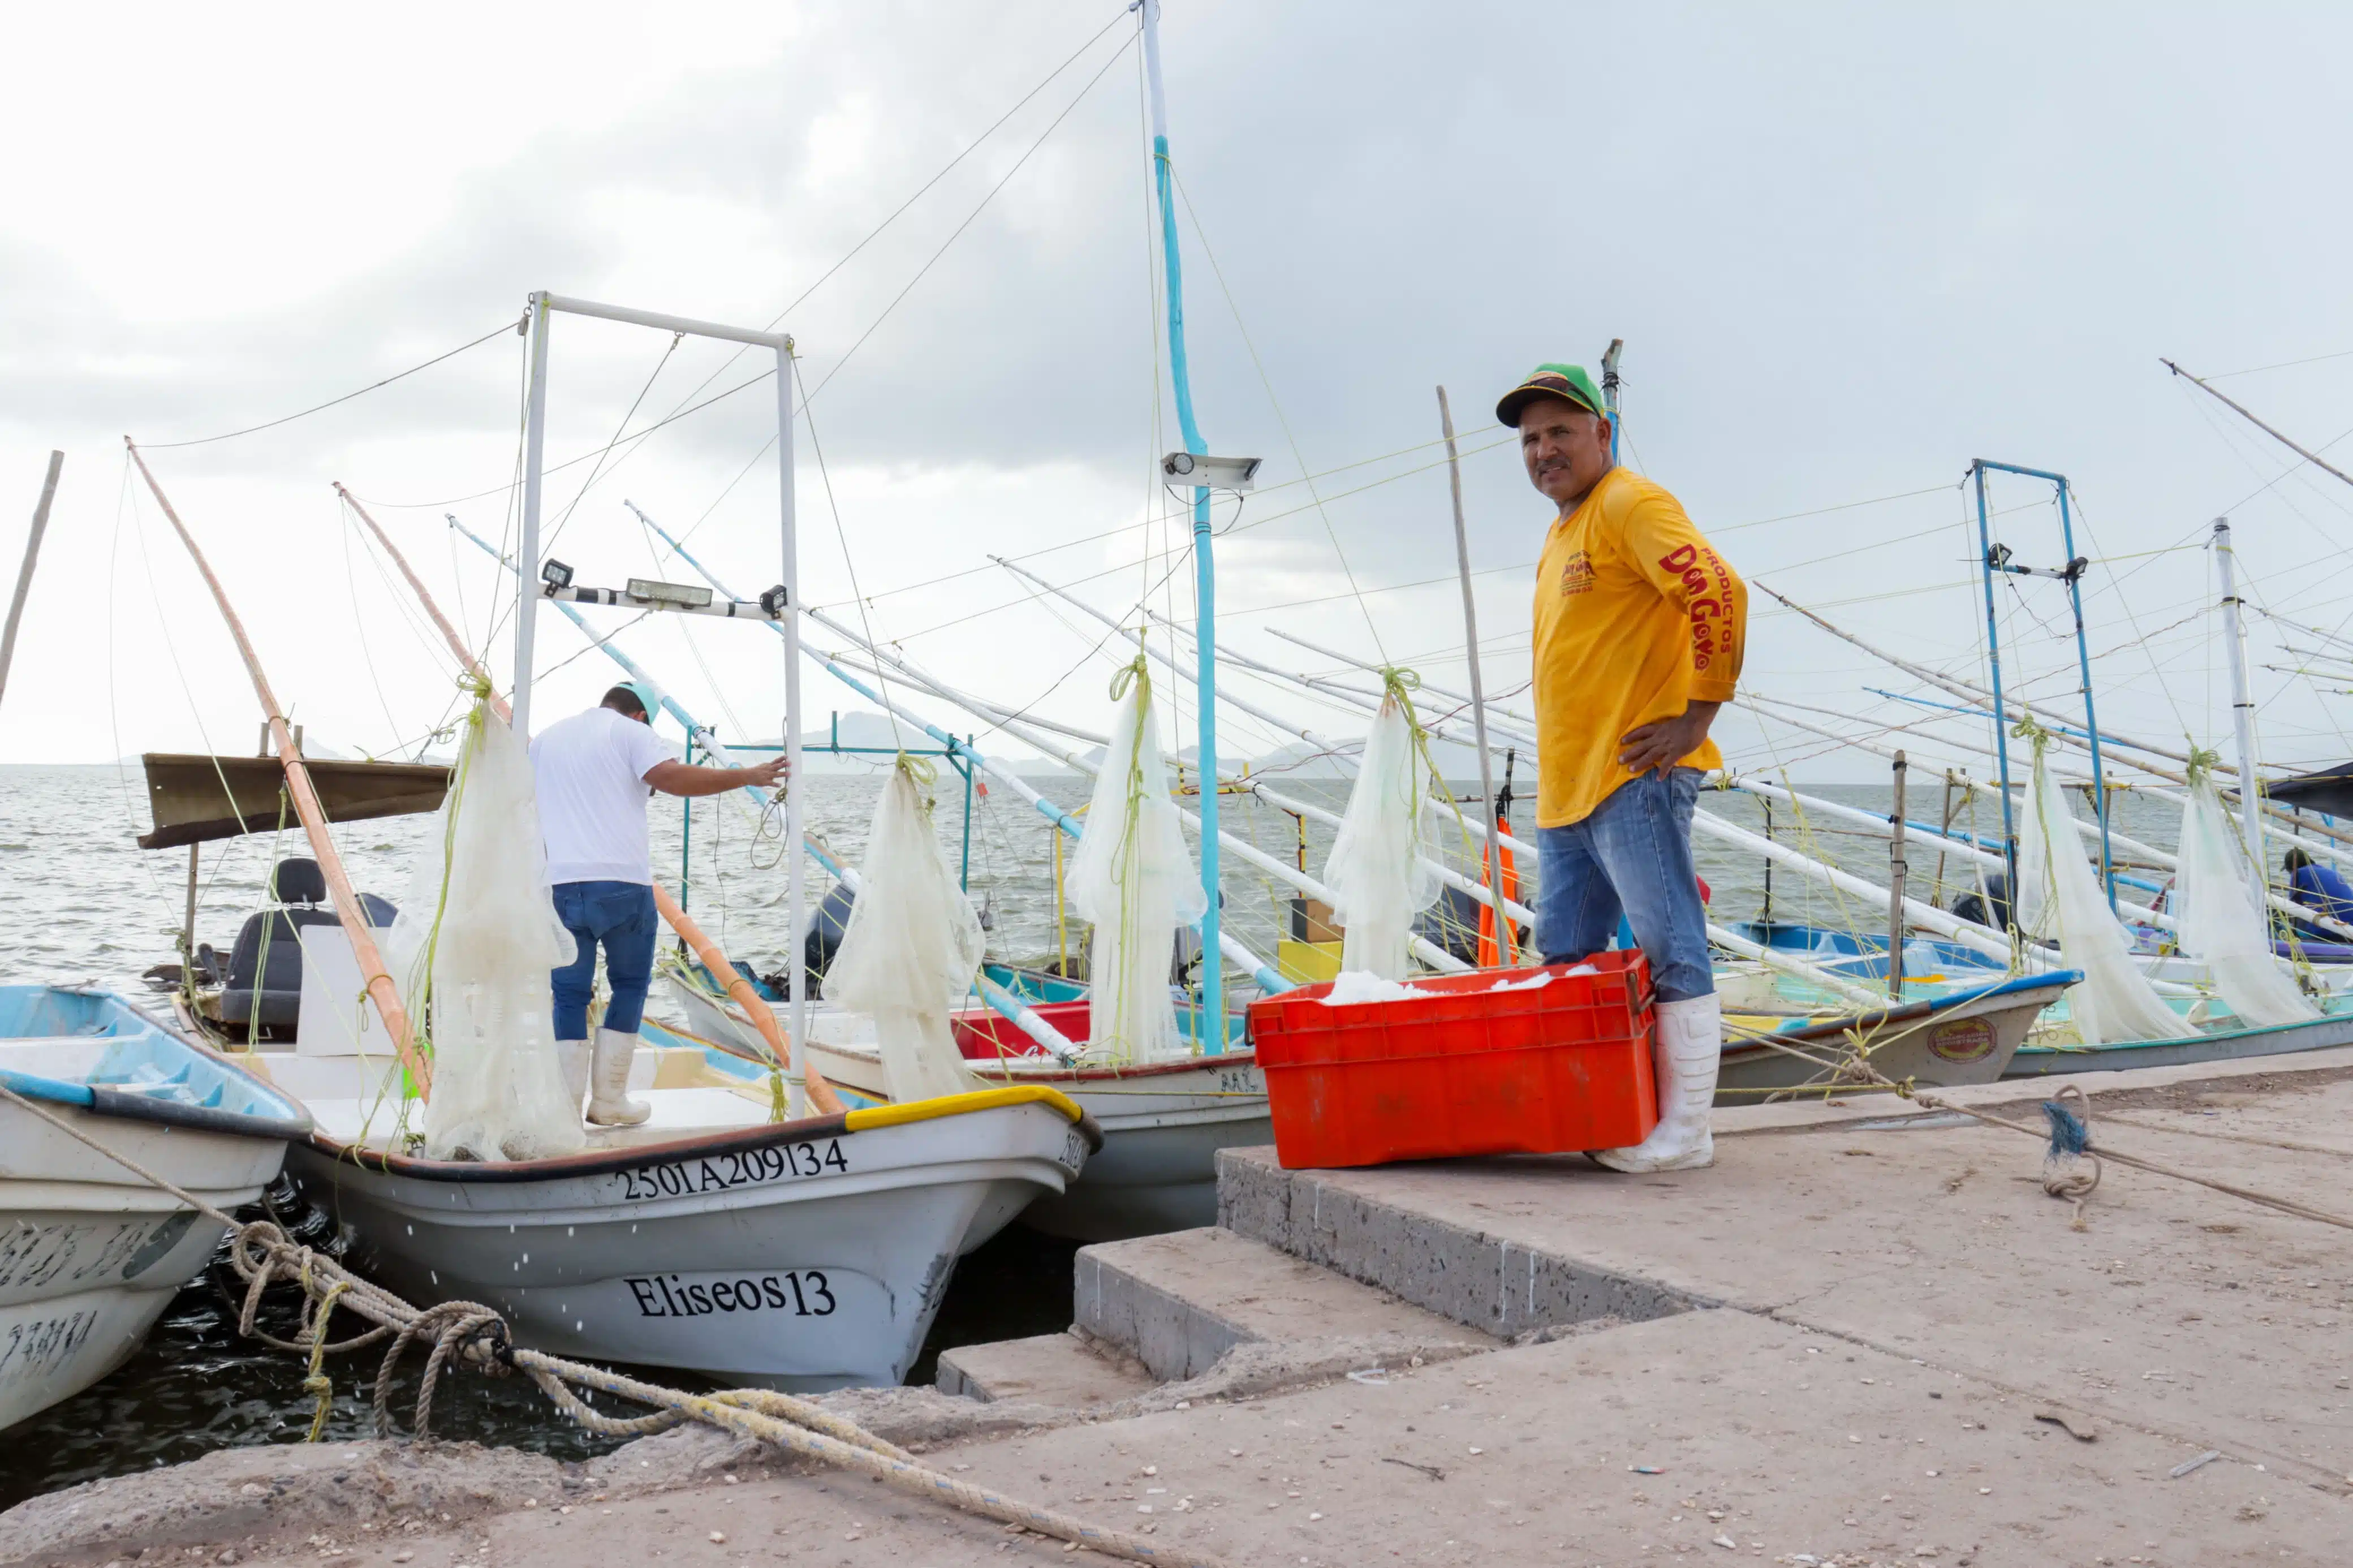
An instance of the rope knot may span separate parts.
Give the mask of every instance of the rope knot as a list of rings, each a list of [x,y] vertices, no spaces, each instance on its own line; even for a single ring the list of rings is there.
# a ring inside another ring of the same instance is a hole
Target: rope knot
[[[1134,659],[1113,673],[1110,684],[1110,696],[1114,702],[1124,698],[1131,686],[1140,683],[1145,698],[1148,702],[1152,684],[1146,654],[1140,652]]]

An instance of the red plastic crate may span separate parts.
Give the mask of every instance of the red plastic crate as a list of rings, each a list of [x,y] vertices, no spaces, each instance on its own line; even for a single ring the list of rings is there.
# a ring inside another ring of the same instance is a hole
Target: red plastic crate
[[[1646,958],[1638,950],[1600,953],[1582,963],[1550,966],[1556,978],[1543,986],[1496,992],[1498,980],[1523,982],[1546,971],[1521,968],[1420,977],[1410,983],[1429,998],[1327,1006],[1330,982],[1303,987],[1254,1003],[1249,1011],[1259,1064],[1265,1075],[1280,1163],[1289,1169],[1368,1165],[1398,1161],[1506,1152],[1563,1152],[1633,1145],[1647,1136],[1658,1120],[1651,1054],[1652,992]]]

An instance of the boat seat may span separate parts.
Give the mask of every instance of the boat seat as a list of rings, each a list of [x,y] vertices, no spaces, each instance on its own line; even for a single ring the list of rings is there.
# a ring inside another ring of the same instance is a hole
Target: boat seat
[[[315,859],[305,858],[288,858],[278,862],[271,878],[271,892],[278,902],[290,905],[320,905],[327,902],[328,891],[322,869]]]
[[[257,1022],[267,1027],[293,1027],[298,1020],[303,956],[297,928],[337,925],[337,916],[331,909],[312,907],[268,910],[248,916],[231,952],[219,999],[219,1016],[225,1024],[243,1026]],[[260,979],[258,1021],[255,1015],[257,974]],[[265,931],[267,935],[266,972],[263,953]]]

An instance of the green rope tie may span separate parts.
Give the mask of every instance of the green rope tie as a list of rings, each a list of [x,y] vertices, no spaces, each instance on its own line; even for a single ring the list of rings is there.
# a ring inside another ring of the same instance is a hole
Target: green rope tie
[[[313,1418],[303,1442],[315,1443],[321,1439],[332,1411],[332,1380],[323,1373],[323,1360],[328,1342],[327,1321],[339,1298],[353,1288],[351,1279],[339,1279],[324,1290],[311,1326],[311,1348],[308,1372],[301,1385],[303,1393],[312,1395],[315,1401]],[[311,1287],[307,1262],[302,1276],[306,1289]]]

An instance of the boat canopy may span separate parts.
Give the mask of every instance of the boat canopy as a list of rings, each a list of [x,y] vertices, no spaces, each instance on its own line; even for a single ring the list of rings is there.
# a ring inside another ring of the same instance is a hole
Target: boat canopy
[[[148,753],[142,756],[155,829],[136,838],[140,847],[153,849],[231,838],[248,833],[275,831],[281,824],[280,795],[285,774],[277,757]],[[449,768],[430,764],[305,759],[305,764],[329,821],[340,823],[438,810],[448,785]]]
[[[2276,803],[2335,816],[2353,816],[2353,763],[2348,763],[2285,780],[2266,783],[2262,794]]]

